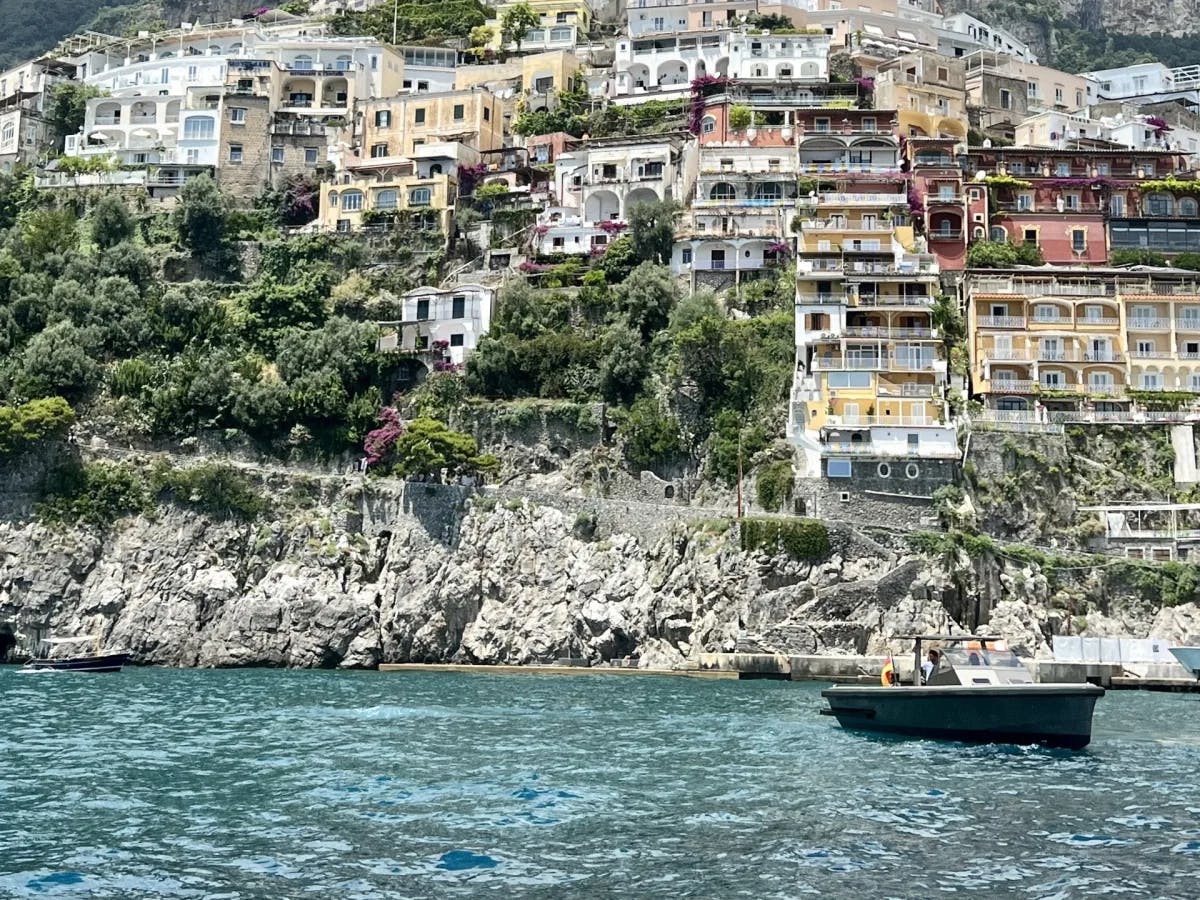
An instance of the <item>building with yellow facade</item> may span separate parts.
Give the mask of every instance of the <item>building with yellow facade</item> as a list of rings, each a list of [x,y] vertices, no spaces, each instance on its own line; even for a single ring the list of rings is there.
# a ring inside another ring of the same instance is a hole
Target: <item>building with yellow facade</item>
[[[965,283],[972,389],[988,410],[1013,413],[1034,412],[1039,406],[1050,412],[1089,409],[1100,412],[1126,411],[1136,392],[1183,392],[1200,394],[1200,281],[1194,272],[1158,269],[1063,269],[973,271]]]
[[[881,63],[874,80],[875,104],[881,108],[897,110],[900,134],[906,137],[954,138],[965,142],[967,138],[967,122],[965,76],[965,66],[962,61],[931,52],[912,52]]]
[[[947,363],[932,315],[939,291],[939,269],[909,225],[908,197],[895,134],[879,125],[891,119],[891,111],[839,111],[836,122],[822,111],[804,112],[798,139],[801,173],[813,172],[799,205],[796,310],[797,359],[790,418],[791,437],[804,453],[807,474],[826,477],[931,482],[948,480],[959,455],[956,430],[946,403]]]

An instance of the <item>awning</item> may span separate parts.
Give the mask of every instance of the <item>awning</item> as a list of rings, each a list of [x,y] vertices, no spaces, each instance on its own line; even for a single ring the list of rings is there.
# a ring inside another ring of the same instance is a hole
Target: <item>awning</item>
[[[110,140],[110,138],[106,133],[97,131],[90,133],[89,138],[92,140],[103,141],[101,142]]]

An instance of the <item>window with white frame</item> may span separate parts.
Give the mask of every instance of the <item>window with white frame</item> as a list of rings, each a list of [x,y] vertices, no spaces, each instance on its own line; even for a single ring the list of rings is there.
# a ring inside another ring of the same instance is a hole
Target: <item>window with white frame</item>
[[[358,211],[362,210],[363,200],[363,192],[356,190],[349,190],[342,193],[341,197],[342,209],[347,212]]]

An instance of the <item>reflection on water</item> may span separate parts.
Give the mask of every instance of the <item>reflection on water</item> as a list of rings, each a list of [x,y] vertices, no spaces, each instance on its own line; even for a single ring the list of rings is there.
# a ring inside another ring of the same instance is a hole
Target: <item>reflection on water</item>
[[[819,716],[819,686],[763,682],[258,671],[128,670],[120,675],[28,678],[0,669],[5,727],[0,736],[0,896],[5,897],[654,897],[930,897],[962,893],[1028,897],[1197,897],[1200,871],[1200,728],[1194,696],[1112,693],[1098,704],[1093,745],[1082,754],[1011,746],[973,746],[854,735]]]

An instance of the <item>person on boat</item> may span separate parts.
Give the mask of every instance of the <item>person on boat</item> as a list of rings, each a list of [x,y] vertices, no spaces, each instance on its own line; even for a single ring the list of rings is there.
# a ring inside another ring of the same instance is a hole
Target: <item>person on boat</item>
[[[938,650],[932,648],[928,654],[927,660],[921,665],[921,678],[922,684],[926,684],[937,668],[940,656]]]

